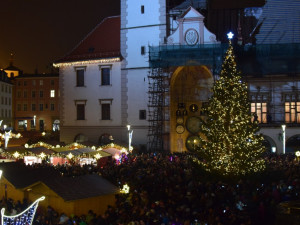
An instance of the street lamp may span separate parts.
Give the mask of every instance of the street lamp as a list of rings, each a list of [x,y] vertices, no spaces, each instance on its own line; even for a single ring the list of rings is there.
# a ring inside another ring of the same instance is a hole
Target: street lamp
[[[285,133],[286,125],[283,124],[282,126],[282,130],[283,144],[283,154],[285,154]]]
[[[133,130],[130,131],[131,126],[129,125],[127,125],[128,133],[128,141],[129,139],[128,144],[128,149],[129,153],[131,150],[131,146],[132,136]]]

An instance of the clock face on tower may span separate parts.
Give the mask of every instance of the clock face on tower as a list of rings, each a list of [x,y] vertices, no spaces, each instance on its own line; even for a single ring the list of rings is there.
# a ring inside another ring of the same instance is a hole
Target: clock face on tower
[[[201,119],[198,117],[195,116],[187,118],[186,123],[186,127],[189,132],[193,134],[195,134],[199,132],[200,130],[201,123]]]
[[[188,29],[185,34],[185,40],[188,45],[195,45],[198,41],[198,32],[194,29],[190,28],[192,29]]]

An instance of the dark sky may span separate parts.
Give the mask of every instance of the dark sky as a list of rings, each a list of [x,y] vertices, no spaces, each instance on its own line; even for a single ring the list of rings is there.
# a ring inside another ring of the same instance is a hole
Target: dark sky
[[[20,69],[25,73],[34,73],[36,68],[39,73],[50,72],[49,65],[70,51],[104,18],[108,16],[120,15],[120,0],[7,0],[1,1],[0,14],[0,68],[6,68],[9,64],[10,53],[14,53],[14,65]]]

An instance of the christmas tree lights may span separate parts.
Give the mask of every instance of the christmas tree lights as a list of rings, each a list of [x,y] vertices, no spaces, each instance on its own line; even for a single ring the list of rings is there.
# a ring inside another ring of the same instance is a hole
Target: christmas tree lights
[[[40,201],[44,200],[45,198],[43,195],[42,197],[38,199],[26,209],[24,211],[17,215],[12,216],[8,216],[4,215],[5,210],[3,207],[1,210],[1,224],[4,225],[31,225],[33,221],[39,202]]]
[[[261,156],[265,149],[262,144],[263,139],[262,135],[258,134],[259,127],[256,121],[251,121],[250,104],[248,97],[248,89],[246,83],[242,82],[240,73],[237,69],[234,54],[233,47],[229,39],[229,47],[226,53],[221,72],[220,79],[215,82],[213,89],[213,94],[207,105],[203,107],[203,112],[205,117],[202,121],[200,142],[202,147],[196,151],[203,157],[203,161],[200,162],[207,171],[214,172],[225,175],[243,175],[263,170],[265,167],[264,161]]]

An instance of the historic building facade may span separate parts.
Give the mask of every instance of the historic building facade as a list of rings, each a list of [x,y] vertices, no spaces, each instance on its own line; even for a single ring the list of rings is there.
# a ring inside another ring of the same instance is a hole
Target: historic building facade
[[[211,94],[210,90],[220,71],[224,54],[228,45],[221,34],[216,35],[207,28],[207,24],[217,30],[216,19],[211,20],[213,13],[202,14],[207,6],[204,1],[187,1],[181,6],[169,11],[165,0],[154,0],[148,3],[135,0],[121,0],[121,16],[104,19],[70,54],[54,63],[60,68],[61,109],[61,141],[67,142],[89,140],[101,144],[104,137],[111,136],[118,143],[128,143],[127,125],[131,125],[133,132],[132,145],[141,148],[147,145],[150,150],[169,150],[173,152],[190,150],[189,143],[195,143],[192,138],[199,136],[199,121],[202,105],[206,103]],[[239,66],[242,72],[244,81],[248,82],[252,113],[261,125],[261,132],[265,137],[265,144],[269,150],[279,153],[297,150],[300,118],[299,87],[299,50],[298,37],[299,23],[295,20],[285,28],[289,37],[272,42],[262,40],[277,40],[269,37],[278,34],[279,25],[270,30],[270,22],[282,18],[282,14],[277,13],[280,8],[277,0],[268,0],[264,7],[238,9],[236,17],[227,23],[228,27],[222,27],[222,31],[231,29],[236,32],[233,40]],[[299,2],[290,0],[285,5],[283,13],[293,15],[291,11],[295,10],[299,12]],[[251,21],[251,33],[249,22],[247,16]],[[265,34],[269,35],[266,39]]]
[[[7,75],[5,71],[1,70],[0,73],[0,97],[0,127],[1,129],[5,127],[3,126],[10,127],[12,126],[12,88],[13,90],[12,84]]]
[[[14,85],[13,92],[13,124],[15,130],[24,131],[36,130],[41,132],[46,131],[58,131],[60,124],[59,112],[60,108],[59,103],[59,78],[58,74],[21,74],[11,79]]]

